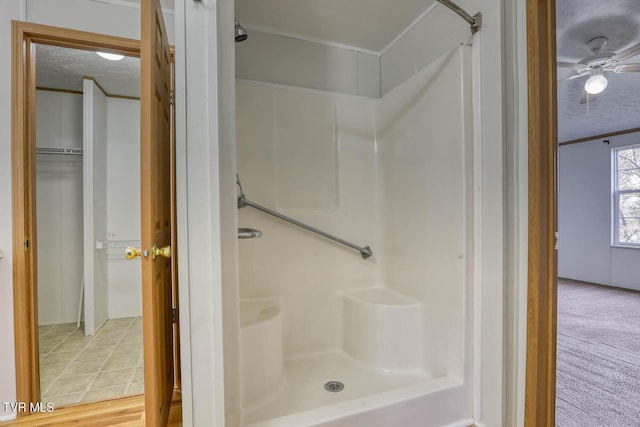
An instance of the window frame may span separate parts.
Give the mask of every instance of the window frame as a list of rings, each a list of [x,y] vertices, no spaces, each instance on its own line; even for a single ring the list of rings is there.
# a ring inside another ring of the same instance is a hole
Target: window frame
[[[617,147],[613,147],[611,150],[612,172],[612,241],[611,246],[616,247],[633,248],[640,249],[640,243],[624,242],[620,242],[620,225],[619,221],[620,215],[620,196],[623,194],[638,194],[640,197],[640,186],[636,189],[618,190],[618,152],[627,150],[640,149],[640,144],[633,144]]]

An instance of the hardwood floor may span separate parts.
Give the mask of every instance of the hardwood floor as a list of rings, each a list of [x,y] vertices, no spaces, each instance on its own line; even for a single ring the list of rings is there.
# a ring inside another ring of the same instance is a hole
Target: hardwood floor
[[[1,427],[17,426],[21,427],[73,425],[87,427],[122,426],[144,426],[144,394],[111,400],[65,407],[50,413],[35,414],[12,421],[0,423]],[[182,427],[181,392],[175,391],[173,397],[169,419],[169,427]]]

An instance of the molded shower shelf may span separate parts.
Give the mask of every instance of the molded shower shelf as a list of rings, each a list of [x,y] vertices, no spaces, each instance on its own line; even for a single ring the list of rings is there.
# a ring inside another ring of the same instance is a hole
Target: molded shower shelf
[[[421,369],[422,305],[419,301],[405,295],[383,288],[368,288],[343,293],[343,326],[342,343],[344,351],[355,359],[385,370],[417,370]]]
[[[280,301],[276,299],[253,299],[251,300],[242,300],[240,304],[240,325],[242,328],[261,323],[280,315]]]
[[[419,301],[413,298],[386,288],[365,288],[363,289],[351,290],[342,292],[341,295],[347,298],[365,303],[384,305],[404,305],[409,306],[413,305],[420,306],[421,304]]]
[[[241,368],[243,388],[243,401],[245,405],[254,405],[272,394],[282,386],[284,370],[282,324],[282,304],[280,299],[274,298],[266,298],[262,299],[249,299],[240,301],[240,332]]]

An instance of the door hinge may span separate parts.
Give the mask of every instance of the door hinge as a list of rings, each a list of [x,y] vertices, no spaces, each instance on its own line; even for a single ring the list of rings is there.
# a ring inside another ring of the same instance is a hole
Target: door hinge
[[[554,235],[554,250],[558,250],[559,248],[559,232],[555,232]]]
[[[176,308],[172,308],[171,310],[172,316],[172,323],[176,323]]]
[[[30,242],[28,237],[25,237],[23,247],[24,245],[24,251],[27,252],[30,250]]]
[[[170,105],[174,105],[174,92],[172,89],[170,92]]]

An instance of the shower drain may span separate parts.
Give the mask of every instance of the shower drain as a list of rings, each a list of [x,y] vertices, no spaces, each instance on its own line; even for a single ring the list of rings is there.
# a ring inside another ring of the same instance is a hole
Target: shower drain
[[[344,384],[338,381],[330,381],[324,384],[325,391],[326,390],[330,392],[339,392],[343,390],[344,388]]]

